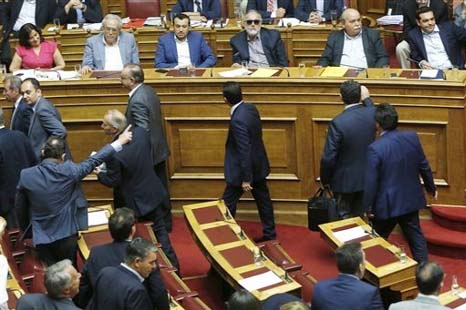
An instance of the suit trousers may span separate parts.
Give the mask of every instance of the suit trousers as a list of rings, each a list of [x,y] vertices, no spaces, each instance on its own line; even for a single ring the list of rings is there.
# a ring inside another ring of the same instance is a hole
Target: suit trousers
[[[407,240],[414,259],[419,263],[427,261],[428,257],[428,254],[426,241],[420,226],[419,216],[419,212],[415,211],[404,215],[392,218],[381,220],[373,219],[373,226],[376,232],[383,238],[387,239],[390,234],[396,225],[399,224],[404,235]]]
[[[364,213],[363,208],[363,191],[357,191],[359,192],[347,193],[339,193],[337,192],[333,194],[337,202],[339,218],[343,219],[356,216],[360,216]]]
[[[166,168],[166,162],[165,160],[155,165],[154,166],[154,170],[156,174],[159,178],[165,189],[167,193],[167,195],[161,205],[163,213],[163,218],[167,232],[171,233],[172,231],[172,220],[171,207],[170,194],[168,184],[168,180]]]
[[[61,239],[55,241],[49,244],[40,244],[36,245],[36,249],[38,254],[39,259],[45,263],[48,266],[52,265],[64,259],[69,259],[77,269],[77,263],[76,254],[78,249],[77,242],[77,234],[71,236]]]
[[[274,239],[276,236],[273,207],[266,179],[257,181],[250,183],[253,188],[251,192],[256,202],[260,218],[263,228],[263,236]],[[238,199],[240,199],[244,192],[241,186],[234,186],[231,184],[227,183],[223,196],[223,199],[232,216],[235,217]]]

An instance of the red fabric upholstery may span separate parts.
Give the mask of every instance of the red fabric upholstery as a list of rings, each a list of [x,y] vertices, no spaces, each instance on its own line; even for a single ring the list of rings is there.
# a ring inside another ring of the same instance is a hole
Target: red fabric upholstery
[[[301,293],[301,297],[305,302],[309,303],[311,300],[315,283],[316,283],[315,279],[310,276],[308,272],[302,271],[291,272],[290,275],[291,277],[302,286]]]
[[[126,11],[127,15],[131,18],[144,18],[156,16],[160,16],[160,0],[126,0]]]

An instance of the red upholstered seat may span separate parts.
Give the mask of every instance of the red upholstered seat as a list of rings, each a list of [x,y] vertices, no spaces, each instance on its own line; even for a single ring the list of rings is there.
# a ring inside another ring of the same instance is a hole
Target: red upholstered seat
[[[126,0],[126,9],[127,15],[131,18],[145,18],[149,17],[160,16],[160,0]]]
[[[299,270],[302,268],[302,265],[297,263],[291,258],[289,256],[277,240],[272,240],[261,244],[261,248],[266,256],[276,264],[288,272]]]
[[[180,303],[183,307],[186,310],[204,310],[206,309],[204,305],[201,304],[199,299],[198,298],[190,297],[186,297],[180,301]]]
[[[161,273],[162,279],[165,285],[171,296],[177,301],[183,299],[187,297],[195,297],[199,294],[195,291],[191,291],[184,283],[179,277],[176,273],[176,269],[171,269],[165,268],[167,269],[160,269]]]
[[[317,282],[315,278],[312,277],[309,273],[305,271],[300,270],[290,273],[291,277],[302,286],[301,293],[301,297],[304,301],[309,303],[311,300],[315,283]]]

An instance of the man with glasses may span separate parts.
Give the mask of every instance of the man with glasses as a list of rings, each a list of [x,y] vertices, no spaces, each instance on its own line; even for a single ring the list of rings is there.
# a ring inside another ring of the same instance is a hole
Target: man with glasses
[[[262,18],[258,11],[250,10],[244,17],[242,24],[245,30],[237,34],[231,38],[230,43],[233,54],[233,66],[241,66],[245,61],[249,67],[288,67],[288,60],[283,42],[277,30],[262,28]]]
[[[109,14],[104,17],[102,24],[102,31],[103,32],[88,39],[84,51],[82,65],[82,74],[85,74],[94,70],[110,70],[121,71],[126,64],[131,63],[139,64],[138,48],[135,40],[133,34],[121,31],[122,27],[122,21],[120,17],[112,14]]]

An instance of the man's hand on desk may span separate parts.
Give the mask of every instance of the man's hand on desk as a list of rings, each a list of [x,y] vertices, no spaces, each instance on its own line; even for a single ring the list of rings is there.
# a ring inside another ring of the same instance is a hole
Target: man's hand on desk
[[[81,74],[84,75],[92,72],[93,71],[92,68],[91,68],[88,66],[83,66],[81,69]]]
[[[425,60],[423,60],[419,62],[419,65],[421,69],[433,69],[432,65],[428,62]]]
[[[231,67],[236,68],[240,68],[243,66],[241,64],[237,63],[233,63]]]
[[[283,18],[286,14],[286,10],[283,8],[278,8],[276,12],[276,18]]]
[[[318,23],[322,22],[322,17],[317,13],[319,12],[314,11],[310,13],[308,21],[311,23],[316,24],[320,24]]]

